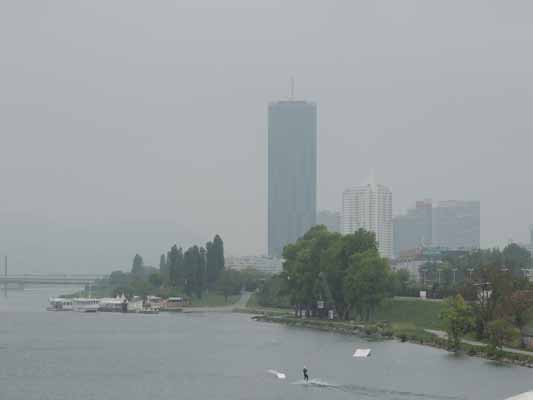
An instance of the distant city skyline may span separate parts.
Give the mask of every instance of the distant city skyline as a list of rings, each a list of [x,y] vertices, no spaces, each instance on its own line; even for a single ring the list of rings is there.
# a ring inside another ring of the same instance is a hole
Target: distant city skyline
[[[480,215],[480,201],[449,200],[447,201],[439,201],[433,211],[433,245],[453,249],[465,248],[466,249],[480,249],[481,224]]]
[[[416,201],[414,208],[409,208],[405,214],[397,215],[393,218],[394,242],[394,252],[395,258],[404,252],[425,247],[433,246],[451,249],[476,249],[480,248],[481,223],[480,218],[480,201],[451,200],[434,202],[428,198],[426,200]]]
[[[342,190],[363,180],[371,167],[394,194],[393,214],[404,213],[417,198],[480,200],[481,248],[528,242],[528,225],[533,222],[533,191],[526,163],[533,147],[531,108],[533,53],[526,50],[533,37],[532,3],[446,1],[358,2],[261,1],[255,2],[229,1],[131,2],[120,0],[111,2],[47,2],[28,8],[27,2],[1,2],[0,117],[0,255],[8,254],[13,272],[106,272],[115,267],[129,267],[134,253],[142,254],[148,264],[157,265],[160,253],[175,243],[185,246],[209,241],[216,233],[222,235],[228,255],[267,254],[267,103],[285,96],[290,75],[295,77],[298,97],[318,104],[317,210],[340,210]]]

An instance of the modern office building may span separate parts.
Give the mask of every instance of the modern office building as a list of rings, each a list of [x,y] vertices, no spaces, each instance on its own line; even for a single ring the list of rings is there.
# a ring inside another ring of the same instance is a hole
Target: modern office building
[[[330,232],[340,232],[340,213],[336,211],[322,210],[317,213],[317,225],[323,225],[327,227]]]
[[[268,110],[268,256],[281,257],[284,246],[297,240],[316,223],[316,192],[317,170],[317,109],[314,103],[290,99],[271,103]]]
[[[433,245],[454,250],[455,249],[476,249],[480,248],[480,201],[461,201],[451,200],[449,201],[441,201],[433,209]]]
[[[407,210],[406,214],[397,216],[393,218],[393,232],[394,256],[397,257],[403,252],[432,245],[433,225],[433,215],[432,201],[428,199],[421,201],[417,201],[415,207]]]
[[[341,229],[343,234],[350,234],[361,228],[375,233],[380,254],[384,257],[392,258],[393,254],[392,209],[392,194],[390,190],[384,186],[372,182],[367,185],[347,189],[343,192],[341,222]]]

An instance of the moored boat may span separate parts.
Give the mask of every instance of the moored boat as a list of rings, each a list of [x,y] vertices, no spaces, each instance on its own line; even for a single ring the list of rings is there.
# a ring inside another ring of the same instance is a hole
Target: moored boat
[[[73,309],[72,299],[63,298],[50,298],[49,301],[49,305],[47,308],[48,311],[72,311]]]
[[[183,311],[183,305],[185,304],[185,300],[181,297],[170,297],[167,299],[162,301],[161,304],[161,311],[178,312],[179,312]]]
[[[134,296],[128,303],[127,308],[127,312],[131,313],[148,314],[158,314],[160,310],[160,299],[156,297],[154,302],[154,296],[149,296],[152,302],[148,300],[144,300],[138,296]]]
[[[127,312],[128,308],[128,301],[124,295],[120,296],[113,298],[103,298],[99,300],[99,306],[98,311],[109,312]]]
[[[72,300],[72,305],[73,311],[82,312],[97,312],[99,308],[99,299],[87,298],[75,298],[73,299]]]

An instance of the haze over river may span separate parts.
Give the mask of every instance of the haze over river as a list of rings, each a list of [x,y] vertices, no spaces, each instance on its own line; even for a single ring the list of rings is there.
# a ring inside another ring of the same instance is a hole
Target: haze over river
[[[229,313],[144,315],[104,313],[45,312],[48,297],[69,291],[69,288],[31,288],[25,291],[10,291],[8,298],[0,297],[0,400],[62,399],[129,400],[188,399],[355,399],[407,400],[412,399],[478,399],[482,400],[501,399],[533,389],[533,370],[519,367],[500,366],[480,359],[454,356],[444,351],[423,346],[394,342],[368,342],[359,338],[286,327],[281,325],[253,322],[249,316]],[[357,347],[372,348],[373,354],[369,359],[353,359],[352,354]],[[303,385],[301,379],[301,369],[306,364],[311,378],[316,384]],[[287,379],[279,380],[267,369],[275,369],[287,373]]]

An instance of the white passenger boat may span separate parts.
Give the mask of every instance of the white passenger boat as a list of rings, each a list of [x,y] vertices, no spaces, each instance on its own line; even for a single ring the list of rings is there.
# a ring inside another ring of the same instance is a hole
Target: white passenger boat
[[[124,295],[120,296],[113,298],[104,298],[100,299],[99,304],[99,311],[110,312],[127,312],[128,306],[128,301]]]
[[[131,313],[150,314],[158,314],[160,309],[160,302],[158,301],[151,302],[145,301],[141,298],[135,295],[128,303],[127,307],[127,311]],[[151,296],[148,297],[153,300],[155,299]]]
[[[82,312],[97,312],[99,308],[100,299],[86,298],[75,298],[73,299],[72,300],[72,305],[73,311]]]
[[[49,301],[49,305],[47,308],[48,311],[71,311],[73,310],[73,306],[72,299],[62,298],[50,298]]]

